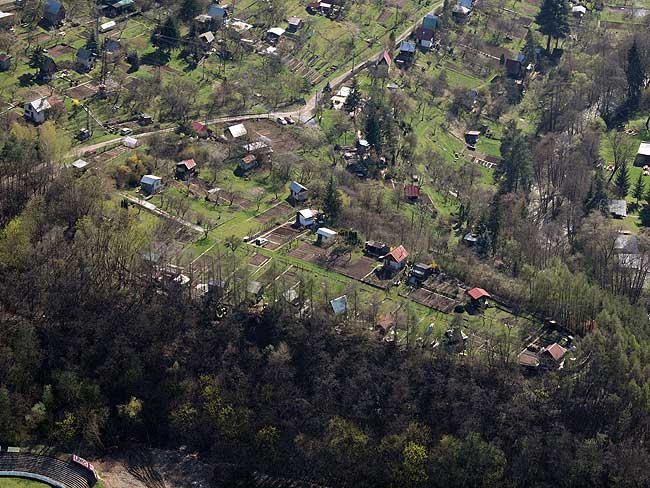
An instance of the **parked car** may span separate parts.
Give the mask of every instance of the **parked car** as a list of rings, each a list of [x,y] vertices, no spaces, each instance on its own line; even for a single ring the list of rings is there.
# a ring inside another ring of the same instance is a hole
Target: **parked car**
[[[264,238],[257,238],[255,241],[255,245],[260,246],[258,247],[263,247],[269,242],[268,239]]]
[[[287,121],[283,118],[281,117],[277,117],[276,121],[281,125],[287,125]]]
[[[284,116],[285,121],[290,125],[291,125],[295,124],[295,120],[290,116],[286,116],[285,118]]]
[[[120,129],[120,134],[121,136],[125,136],[130,134],[132,133],[132,129],[125,127]]]

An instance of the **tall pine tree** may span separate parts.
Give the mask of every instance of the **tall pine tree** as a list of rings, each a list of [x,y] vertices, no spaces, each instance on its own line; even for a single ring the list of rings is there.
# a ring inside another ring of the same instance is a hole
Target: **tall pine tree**
[[[331,175],[327,185],[323,199],[323,209],[327,217],[331,221],[335,221],[340,212],[341,206],[341,199],[333,175]]]
[[[501,193],[505,193],[521,191],[528,192],[530,187],[531,169],[531,161],[527,142],[524,135],[517,127],[515,122],[511,121],[506,126],[502,140],[500,149],[502,160],[494,172],[494,181],[499,184],[499,189]]]
[[[584,210],[585,214],[589,214],[593,210],[597,209],[604,213],[607,205],[607,194],[605,188],[605,179],[602,170],[602,168],[598,167],[595,172],[594,178],[584,202]]]
[[[628,88],[628,101],[632,107],[638,106],[639,100],[645,77],[643,66],[641,61],[636,39],[635,38],[632,44],[628,51],[627,56],[626,76]]]
[[[550,46],[552,38],[559,39],[567,38],[566,37],[570,31],[568,20],[569,8],[566,0],[544,0],[540,9],[534,21],[540,26],[539,29],[541,33],[547,36],[547,45],[546,50],[550,53]]]
[[[618,171],[616,176],[615,183],[616,193],[619,198],[624,199],[626,198],[630,187],[629,174],[626,162],[623,162]]]
[[[635,186],[633,190],[633,195],[631,195],[635,198],[637,207],[638,207],[640,200],[643,198],[645,190],[643,180],[643,173],[639,172],[639,176],[635,184]]]

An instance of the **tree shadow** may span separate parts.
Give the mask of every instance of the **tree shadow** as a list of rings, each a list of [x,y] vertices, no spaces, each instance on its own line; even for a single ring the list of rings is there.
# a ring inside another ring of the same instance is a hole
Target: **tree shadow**
[[[25,73],[18,77],[19,87],[24,87],[31,86],[36,84],[36,80],[37,78],[35,74],[31,73]]]
[[[145,54],[140,58],[140,65],[158,66],[162,66],[168,64],[171,58],[170,52],[163,51],[158,49]]]

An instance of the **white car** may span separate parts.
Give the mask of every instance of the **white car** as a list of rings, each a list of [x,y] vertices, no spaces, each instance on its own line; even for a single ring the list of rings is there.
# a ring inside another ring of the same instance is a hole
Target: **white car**
[[[128,135],[132,133],[132,129],[124,127],[126,128],[120,128],[120,135],[124,136]]]
[[[258,238],[255,240],[255,244],[260,247],[264,247],[269,241],[268,239],[264,238]]]
[[[281,125],[287,125],[287,121],[282,117],[277,117],[276,121]]]

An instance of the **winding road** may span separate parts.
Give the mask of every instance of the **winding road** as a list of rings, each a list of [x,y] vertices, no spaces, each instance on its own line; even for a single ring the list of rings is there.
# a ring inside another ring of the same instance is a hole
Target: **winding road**
[[[289,116],[306,124],[313,119],[318,101],[322,96],[317,90],[302,106],[288,111],[271,112],[262,114],[234,115],[215,118],[207,121],[208,125],[243,121],[247,120],[272,119]],[[329,80],[330,87],[334,90],[344,83],[355,74],[365,69],[382,54],[383,48],[372,52],[353,67]],[[76,148],[71,151],[70,156],[79,157],[115,143],[120,141],[123,137],[117,137],[106,141]],[[422,16],[418,16],[417,20],[402,32],[395,40],[397,46],[410,35],[414,28],[418,26],[421,21]],[[146,138],[156,134],[172,132],[176,129],[171,127],[134,135],[139,138]],[[432,14],[444,4],[440,0],[427,13]]]

